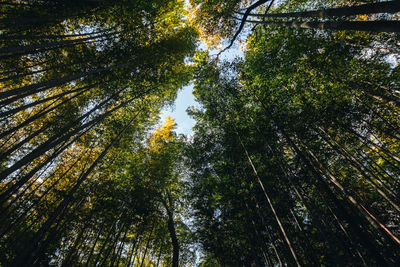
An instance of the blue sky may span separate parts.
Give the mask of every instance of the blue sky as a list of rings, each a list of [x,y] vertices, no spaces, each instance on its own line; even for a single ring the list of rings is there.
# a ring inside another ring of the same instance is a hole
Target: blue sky
[[[174,119],[177,124],[176,133],[179,134],[183,134],[187,135],[192,132],[192,128],[195,124],[195,120],[189,117],[186,111],[187,108],[191,106],[199,107],[199,105],[196,101],[192,93],[193,91],[193,85],[192,83],[186,86],[179,90],[177,98],[175,101],[175,105],[166,107],[162,110],[161,119],[161,123],[164,122],[166,117],[169,116]]]
[[[193,93],[193,83],[190,83],[189,85],[182,88],[178,91],[178,95],[174,105],[165,107],[161,111],[161,118],[160,123],[162,124],[165,120],[167,116],[169,116],[174,119],[177,124],[177,127],[175,131],[178,134],[183,134],[187,135],[192,133],[192,128],[195,124],[195,120],[188,116],[186,109],[191,106],[200,107],[200,104],[196,102]],[[234,47],[225,52],[220,55],[220,60],[231,60],[236,57],[243,57],[243,52],[237,48],[236,44]],[[216,50],[210,51],[210,55],[215,55],[219,52]]]

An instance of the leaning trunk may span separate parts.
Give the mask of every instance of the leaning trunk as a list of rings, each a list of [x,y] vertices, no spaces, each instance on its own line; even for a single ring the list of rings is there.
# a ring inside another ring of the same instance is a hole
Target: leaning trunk
[[[165,208],[167,213],[168,219],[167,224],[168,222],[168,230],[170,235],[171,241],[173,248],[173,252],[172,267],[178,267],[179,265],[179,242],[176,233],[175,229],[175,225],[173,217],[173,212],[171,209],[171,205],[168,206],[166,202],[163,202]],[[169,203],[171,203],[170,198],[168,195]]]

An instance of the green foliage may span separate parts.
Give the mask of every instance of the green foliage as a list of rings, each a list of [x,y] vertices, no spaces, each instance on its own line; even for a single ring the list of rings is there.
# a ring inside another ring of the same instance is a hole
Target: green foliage
[[[240,23],[240,12],[263,1],[196,1],[169,0],[149,1],[119,0],[37,0],[29,1],[9,0],[0,4],[0,265],[9,266],[242,266],[365,266],[396,265],[400,258],[400,182],[400,115],[399,35],[393,33],[317,30],[256,25],[246,34],[245,57],[223,62],[196,47],[220,45],[224,38],[232,38]],[[161,108],[174,102],[178,89],[192,81],[195,85],[194,94],[202,108],[187,111],[196,121],[193,134],[187,137],[175,135],[175,122],[170,117],[156,130]],[[277,1],[268,12],[288,12],[360,4],[360,1],[296,1]],[[353,21],[398,19],[398,15],[385,13],[334,18],[333,21]],[[267,1],[251,12],[263,13],[271,2]],[[321,18],[305,17],[308,22]],[[274,22],[291,20],[283,17]]]
[[[399,84],[396,70],[378,53],[366,57],[362,48],[356,48],[334,34],[292,29],[260,28],[248,41],[245,61],[217,64],[204,54],[197,54],[197,69],[195,73],[195,95],[205,110],[192,110],[191,114],[197,121],[194,137],[187,150],[188,164],[192,172],[190,195],[198,238],[204,250],[221,264],[231,266],[268,264],[272,266],[284,261],[289,265],[295,265],[294,253],[300,265],[341,265],[363,261],[368,265],[382,261],[395,262],[398,256],[396,240],[385,230],[373,225],[378,222],[394,235],[398,236],[397,220],[399,211],[397,206],[399,165],[395,158],[398,153],[397,147],[398,109],[396,91]],[[382,248],[377,242],[371,247],[371,240],[383,239],[392,244]],[[289,240],[283,237],[284,230]],[[376,160],[382,156],[387,160]],[[380,259],[380,254],[388,253]]]

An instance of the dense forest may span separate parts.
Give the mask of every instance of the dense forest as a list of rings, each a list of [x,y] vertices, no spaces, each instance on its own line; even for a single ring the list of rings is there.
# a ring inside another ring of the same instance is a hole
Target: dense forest
[[[0,0],[0,266],[210,266],[400,266],[400,1],[343,0],[43,0]],[[186,110],[196,123],[190,135],[177,134],[173,117],[160,122],[160,111],[173,104],[179,90],[190,83],[199,106]],[[239,49],[244,56],[232,57]]]

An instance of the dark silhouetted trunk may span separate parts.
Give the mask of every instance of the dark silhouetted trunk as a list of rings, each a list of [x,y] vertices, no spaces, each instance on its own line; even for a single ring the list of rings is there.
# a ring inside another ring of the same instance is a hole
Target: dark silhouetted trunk
[[[353,30],[357,31],[378,32],[400,32],[400,21],[340,21],[327,21],[321,22],[301,21],[278,22],[270,21],[262,21],[246,20],[246,22],[257,24],[285,27],[304,28],[309,28],[325,30]]]
[[[250,165],[257,180],[257,181],[261,188],[272,212],[281,232],[286,243],[290,251],[297,266],[301,266],[296,253],[293,247],[291,242],[288,237],[281,221],[269,196],[266,191],[264,186],[252,161],[249,154],[242,141],[238,133],[238,137],[241,145],[245,153]]]
[[[15,261],[13,265],[18,266],[24,265],[26,262],[28,265],[35,256],[33,252],[35,247],[39,244],[39,242],[43,237],[45,233],[49,231],[50,228],[53,224],[57,218],[70,203],[74,198],[73,196],[80,186],[94,169],[101,161],[105,156],[114,143],[120,139],[122,135],[128,128],[140,112],[139,111],[118,134],[96,159],[93,163],[78,179],[76,183],[72,189],[68,193],[60,204],[56,208],[52,213],[47,220],[41,227],[32,239],[30,243],[23,251],[20,255]]]
[[[179,265],[179,252],[180,248],[178,239],[176,233],[175,229],[175,225],[173,211],[173,206],[170,195],[167,191],[166,195],[167,201],[165,198],[163,202],[164,207],[166,210],[168,218],[167,222],[168,226],[168,230],[170,235],[171,241],[173,248],[172,267],[178,267]]]
[[[388,1],[386,2],[380,2],[355,6],[343,7],[337,8],[333,8],[321,10],[306,11],[300,12],[281,13],[271,14],[249,14],[249,16],[268,18],[290,18],[294,17],[309,18],[322,18],[336,16],[342,17],[345,16],[350,16],[367,14],[386,13],[395,13],[400,11],[400,1]],[[236,14],[244,15],[244,13],[238,13]]]

